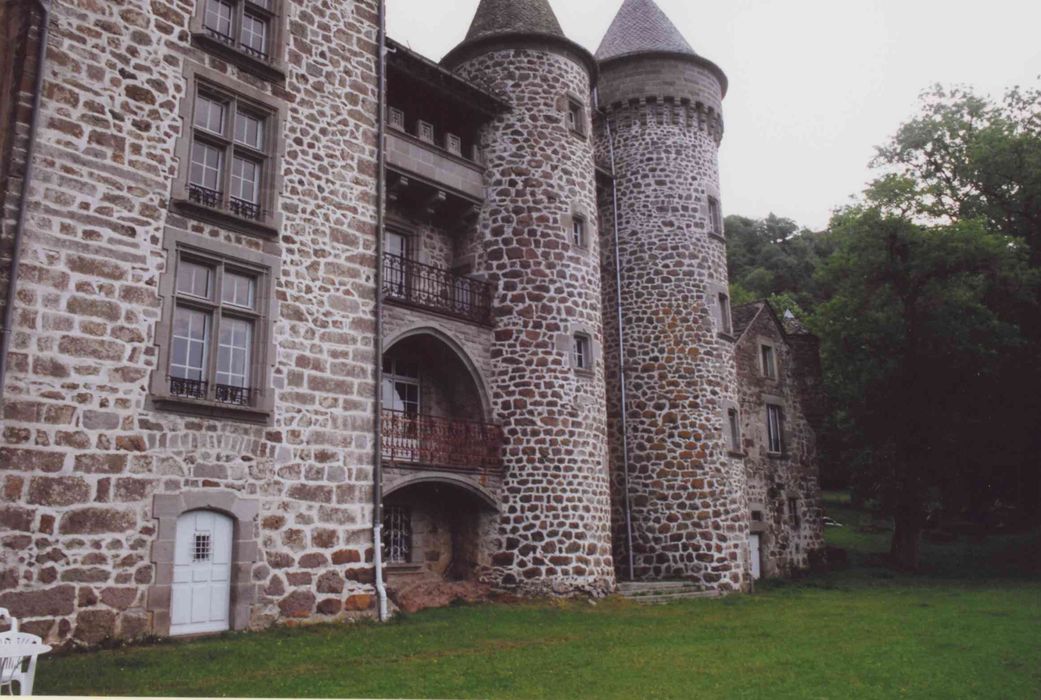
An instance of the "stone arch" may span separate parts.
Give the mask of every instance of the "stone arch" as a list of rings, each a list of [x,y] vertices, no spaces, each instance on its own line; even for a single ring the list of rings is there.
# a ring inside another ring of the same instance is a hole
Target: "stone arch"
[[[391,350],[400,343],[408,339],[426,335],[439,341],[455,354],[470,376],[476,388],[481,404],[482,412],[486,419],[490,421],[493,417],[493,411],[490,397],[489,384],[484,373],[474,361],[463,345],[445,331],[436,327],[428,325],[420,325],[405,329],[389,337],[384,338],[382,350],[384,354]]]
[[[455,487],[474,497],[491,510],[498,511],[498,501],[487,489],[461,476],[440,473],[434,474],[419,473],[405,478],[387,486],[383,492],[385,497],[419,484],[433,483]]]
[[[250,621],[251,608],[256,598],[256,585],[252,580],[252,568],[259,555],[256,527],[259,505],[257,500],[243,498],[234,492],[225,490],[187,490],[173,494],[156,494],[153,499],[153,518],[158,521],[157,535],[152,545],[151,560],[155,568],[154,583],[148,588],[147,607],[153,614],[153,633],[162,636],[169,635],[173,570],[177,521],[184,514],[194,511],[207,510],[223,514],[231,518],[234,526],[232,554],[230,624],[232,630],[246,630]]]

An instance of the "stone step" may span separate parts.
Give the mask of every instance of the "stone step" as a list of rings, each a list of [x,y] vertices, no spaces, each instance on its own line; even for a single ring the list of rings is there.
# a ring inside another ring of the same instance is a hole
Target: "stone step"
[[[680,592],[667,592],[634,596],[624,596],[628,599],[641,604],[662,604],[685,600],[711,598],[716,598],[720,597],[720,593],[716,591],[708,591],[687,590]]]

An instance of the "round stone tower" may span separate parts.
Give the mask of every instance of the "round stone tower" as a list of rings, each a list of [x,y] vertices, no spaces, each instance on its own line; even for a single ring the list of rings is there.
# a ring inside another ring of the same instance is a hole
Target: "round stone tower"
[[[591,88],[597,67],[591,54],[566,38],[547,0],[481,0],[467,38],[441,61],[446,68],[500,96],[513,108],[486,127],[482,135],[486,197],[477,225],[482,244],[475,266],[495,285],[492,400],[505,437],[503,498],[492,577],[495,584],[533,594],[603,593],[615,587],[611,550],[599,244],[591,120]]]
[[[728,412],[737,408],[734,344],[729,315],[727,260],[720,205],[718,150],[722,135],[721,103],[728,84],[720,68],[698,55],[653,0],[626,0],[596,53],[600,69],[598,92],[601,114],[597,126],[598,159],[613,166],[617,212],[621,291],[620,299],[627,401],[622,412],[617,377],[618,335],[614,278],[605,278],[605,303],[611,377],[613,522],[616,563],[620,578],[689,580],[709,590],[740,590],[746,583],[748,521],[740,447],[730,442]],[[613,213],[603,215],[604,270],[615,271]],[[620,427],[624,416],[628,449],[624,459]]]

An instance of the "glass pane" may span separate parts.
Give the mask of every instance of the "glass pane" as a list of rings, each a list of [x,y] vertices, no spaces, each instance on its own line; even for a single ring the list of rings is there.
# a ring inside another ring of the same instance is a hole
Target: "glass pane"
[[[267,22],[262,18],[251,14],[247,12],[243,15],[241,37],[241,41],[243,46],[259,54],[266,56],[267,52]]]
[[[210,332],[210,314],[198,310],[179,307],[175,311],[173,341],[171,349],[170,373],[171,377],[200,381],[205,379],[207,351]]]
[[[223,154],[221,150],[205,143],[195,142],[193,146],[190,179],[191,184],[216,191],[220,188]]]
[[[263,134],[264,119],[244,112],[239,112],[236,117],[235,139],[237,142],[258,150],[262,150],[264,146]]]
[[[207,266],[181,259],[178,264],[177,275],[177,292],[210,299],[213,270]]]
[[[231,195],[236,198],[256,205],[259,200],[259,188],[260,166],[257,162],[239,157],[235,157],[233,164]]]
[[[194,121],[195,126],[215,133],[224,134],[225,118],[228,104],[200,93],[197,98]]]
[[[256,280],[252,277],[235,273],[227,272],[223,278],[222,295],[222,302],[228,304],[244,308],[254,308],[255,300]]]
[[[205,14],[204,23],[206,28],[226,36],[230,36],[232,28],[232,8],[231,4],[222,0],[208,0]]]
[[[223,317],[221,323],[220,337],[216,380],[218,384],[235,387],[248,388],[251,363],[252,341],[252,323],[246,320]]]
[[[389,231],[386,235],[385,242],[386,253],[396,256],[407,258],[409,249],[407,236]]]

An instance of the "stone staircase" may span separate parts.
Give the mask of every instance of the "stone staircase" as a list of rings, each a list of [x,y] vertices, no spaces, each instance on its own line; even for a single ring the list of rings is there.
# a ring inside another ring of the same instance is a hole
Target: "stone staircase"
[[[681,580],[674,581],[619,582],[618,587],[619,593],[624,597],[639,603],[652,604],[659,604],[682,600],[700,598],[713,598],[721,596],[718,591],[707,591],[701,590],[693,583]]]

